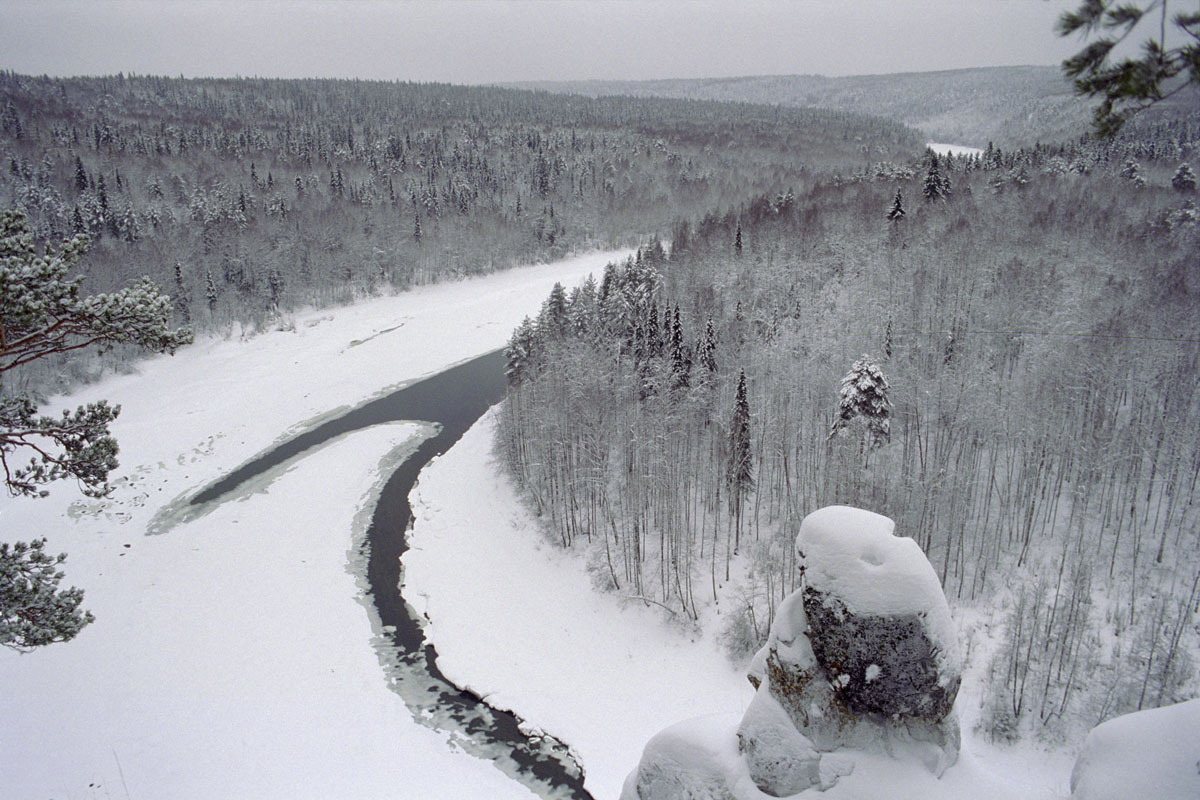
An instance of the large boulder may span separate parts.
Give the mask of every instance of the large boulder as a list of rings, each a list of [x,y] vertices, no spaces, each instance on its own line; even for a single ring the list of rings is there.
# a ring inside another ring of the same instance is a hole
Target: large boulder
[[[740,762],[735,734],[738,717],[725,714],[716,714],[680,722],[656,734],[645,746],[637,768],[626,778],[620,800],[741,800],[745,795],[738,791],[738,783],[747,781],[745,767]]]
[[[1123,715],[1100,724],[1089,733],[1071,776],[1072,800],[1124,800],[1128,798],[1154,798],[1158,800],[1194,800],[1200,797],[1200,698],[1171,706]]]
[[[802,522],[796,545],[803,569],[802,586],[779,605],[766,645],[753,657],[747,676],[757,693],[738,725],[716,718],[694,720],[668,728],[648,742],[640,762],[623,787],[622,800],[759,800],[763,797],[790,797],[811,789],[826,791],[855,769],[858,752],[885,752],[897,760],[920,763],[939,778],[957,759],[961,734],[952,708],[961,680],[960,660],[950,612],[934,570],[913,540],[894,536],[891,519],[863,510],[835,505],[812,513]]]
[[[938,724],[951,710],[961,682],[961,670],[953,624],[937,575],[917,544],[910,538],[894,537],[892,520],[872,512],[844,506],[831,506],[809,514],[802,523],[796,546],[803,563],[803,606],[808,621],[807,638],[817,661],[827,675],[839,702],[854,715]]]

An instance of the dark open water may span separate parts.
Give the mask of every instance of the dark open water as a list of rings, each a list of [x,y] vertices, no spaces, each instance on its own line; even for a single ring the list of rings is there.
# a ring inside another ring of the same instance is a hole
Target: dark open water
[[[405,420],[421,420],[440,424],[440,433],[425,440],[394,472],[383,489],[362,547],[367,560],[369,595],[379,615],[388,646],[379,648],[395,689],[405,699],[417,720],[432,727],[455,732],[453,737],[464,750],[492,760],[503,771],[544,797],[594,800],[584,788],[582,770],[570,756],[565,745],[552,737],[522,733],[519,718],[510,712],[494,709],[473,693],[458,688],[437,669],[435,647],[425,642],[419,614],[401,597],[401,555],[407,548],[406,533],[413,521],[408,498],[422,468],[434,457],[443,454],[493,405],[503,398],[505,387],[503,351],[494,351],[398,390],[299,435],[237,469],[192,498],[192,506],[215,501],[260,474],[336,436],[381,423]]]

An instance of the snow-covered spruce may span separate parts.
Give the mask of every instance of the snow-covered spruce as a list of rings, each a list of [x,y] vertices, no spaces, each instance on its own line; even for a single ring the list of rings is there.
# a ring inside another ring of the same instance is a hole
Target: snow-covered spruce
[[[1095,727],[1088,735],[1071,777],[1072,800],[1123,800],[1127,798],[1155,798],[1159,800],[1192,800],[1200,796],[1200,698],[1183,703],[1119,716]]]
[[[913,539],[893,536],[893,520],[866,510],[833,505],[807,515],[801,525],[796,548],[803,564],[802,586],[781,603],[765,646],[752,660],[747,677],[757,690],[733,737],[728,729],[699,719],[673,726],[649,741],[636,771],[627,780],[621,800],[654,800],[789,797],[812,788],[827,790],[855,768],[856,758],[875,752],[922,765],[936,777],[957,761],[961,732],[951,711],[961,680],[960,660],[949,609],[933,568]],[[728,751],[735,743],[739,758],[731,759]]]

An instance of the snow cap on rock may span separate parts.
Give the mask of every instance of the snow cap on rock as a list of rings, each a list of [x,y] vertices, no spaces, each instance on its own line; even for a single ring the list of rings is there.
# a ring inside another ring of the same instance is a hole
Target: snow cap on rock
[[[638,766],[625,781],[619,800],[731,800],[757,792],[738,748],[738,715],[725,713],[703,716],[677,723],[658,733],[647,742]]]
[[[922,615],[927,634],[938,650],[943,667],[956,675],[960,670],[957,641],[949,609],[938,577],[922,550],[912,538],[894,536],[894,520],[877,513],[849,506],[828,506],[808,514],[802,522],[796,543],[797,553],[804,568],[804,578],[808,586],[824,595],[838,598],[850,612],[858,615],[889,617]]]

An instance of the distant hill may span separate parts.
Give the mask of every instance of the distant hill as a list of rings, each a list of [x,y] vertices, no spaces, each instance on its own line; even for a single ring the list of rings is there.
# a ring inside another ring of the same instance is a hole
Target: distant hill
[[[1057,67],[1019,66],[913,73],[835,77],[812,75],[757,76],[740,78],[634,81],[529,82],[510,85],[515,87],[598,96],[609,95],[653,96],[775,104],[794,107],[821,107],[874,115],[900,121],[925,133],[932,140],[984,147],[989,140],[1005,148],[1049,141],[1074,140],[1089,129],[1092,103],[1075,95]]]

